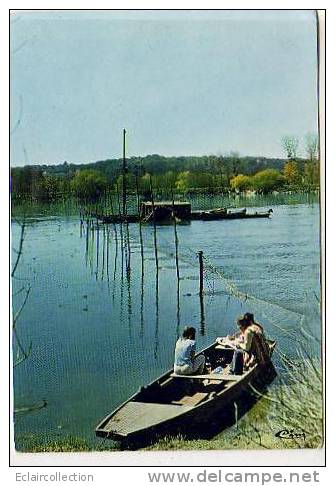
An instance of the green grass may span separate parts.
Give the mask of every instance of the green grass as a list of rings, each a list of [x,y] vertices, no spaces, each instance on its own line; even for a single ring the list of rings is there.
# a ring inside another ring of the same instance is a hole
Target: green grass
[[[23,435],[16,438],[16,450],[20,452],[38,453],[43,452],[81,452],[111,450],[115,450],[115,444],[111,441],[102,441],[98,443],[95,441],[89,441],[84,438],[72,436],[58,437],[59,438],[51,437],[53,438],[29,434]]]

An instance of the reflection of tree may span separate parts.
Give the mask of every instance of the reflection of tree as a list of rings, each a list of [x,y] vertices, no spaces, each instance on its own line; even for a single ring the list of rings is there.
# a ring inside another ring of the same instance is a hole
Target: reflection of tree
[[[17,346],[17,359],[14,363],[14,367],[26,360],[31,353],[32,343],[29,344],[28,349],[25,349],[19,336],[17,328],[17,323],[22,312],[27,302],[30,292],[31,288],[30,283],[27,287],[23,287],[15,294],[17,295],[22,292],[24,293],[24,297],[21,305],[18,310],[14,313],[13,320],[12,328],[13,332],[13,337]],[[17,222],[21,228],[19,246],[17,250],[14,248],[13,250],[16,254],[16,258],[12,268],[11,277],[15,278],[18,267],[22,254],[23,250],[23,246],[25,235],[25,221],[21,222],[23,223]]]
[[[32,342],[29,343],[28,348],[23,344],[17,326],[18,321],[25,307],[29,297],[31,289],[30,283],[27,285],[20,288],[13,296],[17,296],[20,294],[24,295],[21,305],[15,312],[13,311],[12,331],[13,341],[13,349],[15,346],[17,350],[16,355],[16,360],[14,357],[13,364],[14,368],[26,361],[31,354],[32,346]],[[23,222],[15,221],[20,227],[20,236],[18,249],[13,248],[13,252],[16,253],[16,260],[13,262],[11,275],[12,279],[18,279],[16,274],[22,257],[25,237],[25,232],[26,224],[24,218]],[[19,414],[28,413],[43,408],[48,404],[44,399],[42,402],[14,409],[15,415]]]

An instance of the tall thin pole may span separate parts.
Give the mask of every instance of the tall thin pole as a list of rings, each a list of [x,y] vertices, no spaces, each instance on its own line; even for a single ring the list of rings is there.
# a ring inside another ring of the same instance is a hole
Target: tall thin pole
[[[142,272],[141,273],[143,278],[144,272],[144,257],[143,240],[142,227],[142,223],[140,207],[139,188],[138,180],[138,176],[136,173],[136,182],[137,202],[137,206],[139,226],[140,245],[141,251],[141,268]]]
[[[203,296],[203,268],[204,270],[203,263],[203,251],[199,251],[198,253],[199,261],[199,295],[202,296]]]
[[[123,217],[125,220],[126,216],[126,173],[127,169],[126,164],[126,131],[127,130],[123,129],[123,176],[122,180],[123,184],[122,191],[122,203]]]
[[[205,335],[205,321],[204,302],[203,300],[204,296],[204,289],[203,291],[204,284],[203,280],[204,272],[203,255],[203,251],[199,251],[198,253],[199,261],[199,287],[200,309],[200,331],[201,335]]]
[[[124,260],[124,253],[125,249],[124,246],[123,227],[121,212],[120,194],[119,193],[118,183],[116,183],[117,196],[118,202],[118,207],[120,218],[120,226],[119,224],[120,230],[120,237],[121,257],[121,278],[123,282]]]
[[[156,278],[158,282],[158,274],[159,266],[158,262],[157,241],[156,220],[156,208],[155,208],[153,191],[152,178],[150,174],[150,190],[151,196],[152,212],[153,224],[154,244],[155,257],[156,267]]]
[[[172,213],[174,229],[175,243],[175,256],[176,268],[176,272],[178,285],[179,287],[180,277],[179,262],[178,247],[179,243],[178,238],[177,227],[177,223],[175,213],[174,200],[174,196],[173,192],[171,193],[172,197],[172,201],[173,215]]]

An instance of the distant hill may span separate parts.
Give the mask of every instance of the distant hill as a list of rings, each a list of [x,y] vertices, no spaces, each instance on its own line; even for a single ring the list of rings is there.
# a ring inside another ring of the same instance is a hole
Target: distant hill
[[[241,173],[249,175],[252,175],[261,170],[270,168],[282,170],[286,161],[285,159],[247,156],[240,157],[236,155],[224,156],[181,156],[167,157],[157,154],[153,154],[142,157],[133,157],[127,158],[127,167],[129,172],[135,174],[142,175],[147,172],[153,174],[162,174],[169,171],[176,172],[188,171],[195,172],[209,172],[218,174],[221,172],[228,175]],[[122,172],[122,158],[118,159],[110,159],[98,161],[86,164],[74,164],[66,162],[56,165],[30,165],[29,167],[34,171],[42,172],[47,174],[68,177],[73,175],[77,170],[90,169],[98,170],[106,176],[109,182],[113,182]],[[23,168],[13,168],[15,171]]]

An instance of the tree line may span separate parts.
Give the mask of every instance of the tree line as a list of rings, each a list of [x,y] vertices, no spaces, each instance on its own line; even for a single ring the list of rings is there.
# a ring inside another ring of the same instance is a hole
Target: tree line
[[[138,192],[144,196],[150,193],[151,184],[155,189],[178,192],[196,191],[211,192],[242,192],[250,190],[260,193],[267,193],[276,190],[311,190],[319,187],[319,162],[317,137],[309,134],[306,138],[306,157],[302,158],[297,155],[299,141],[295,137],[287,136],[282,138],[282,146],[286,153],[286,159],[258,157],[241,157],[235,151],[225,156],[203,156],[167,157],[156,155],[128,158],[126,174],[122,171],[123,159],[110,159],[93,163],[76,165],[65,162],[59,165],[47,165],[16,167],[11,169],[11,190],[13,199],[31,198],[42,201],[52,201],[61,198],[74,196],[84,199],[95,200],[108,191],[121,191],[123,186],[123,177],[125,177],[125,185],[129,193]]]

